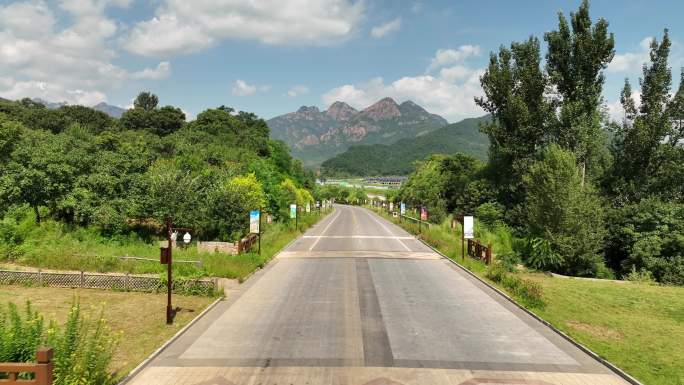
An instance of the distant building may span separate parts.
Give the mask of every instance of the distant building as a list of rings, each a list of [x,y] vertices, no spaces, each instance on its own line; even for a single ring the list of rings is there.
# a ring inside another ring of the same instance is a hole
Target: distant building
[[[402,185],[407,178],[405,177],[373,177],[364,179],[364,184],[374,184],[398,188]]]

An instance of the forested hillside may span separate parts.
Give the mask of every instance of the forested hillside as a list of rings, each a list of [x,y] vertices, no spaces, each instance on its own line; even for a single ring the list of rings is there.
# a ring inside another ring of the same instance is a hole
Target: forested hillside
[[[466,119],[414,138],[403,139],[389,145],[356,145],[351,147],[345,152],[325,161],[321,166],[321,174],[327,176],[366,176],[389,175],[406,175],[414,169],[414,162],[422,159],[431,154],[453,154],[458,152],[469,155],[482,160],[486,159],[489,142],[487,136],[479,131],[480,124],[490,121],[489,115],[485,117]]]
[[[177,225],[194,228],[196,236],[204,240],[233,240],[246,232],[249,210],[261,208],[277,217],[285,215],[286,206],[295,202],[302,204],[312,201],[313,176],[304,171],[300,162],[292,159],[285,144],[269,139],[269,129],[265,121],[250,113],[237,111],[223,106],[202,112],[192,122],[186,122],[182,110],[172,106],[159,107],[157,96],[142,92],[135,101],[135,108],[126,111],[119,120],[111,118],[105,113],[81,106],[65,106],[53,110],[27,99],[18,102],[0,101],[0,216],[5,218],[1,223],[0,237],[6,243],[20,241],[13,238],[12,226],[28,214],[38,222],[47,218],[76,227],[95,227],[103,234],[120,235],[133,232],[142,236],[156,232],[165,217],[171,216]]]
[[[621,122],[610,121],[603,103],[604,70],[614,57],[614,38],[605,19],[591,20],[588,1],[584,1],[568,20],[561,14],[558,28],[543,35],[549,48],[544,61],[539,38],[533,36],[523,42],[514,42],[491,53],[488,67],[481,78],[484,95],[475,102],[493,117],[482,126],[490,142],[487,163],[466,155],[432,156],[422,161],[394,199],[415,206],[426,206],[433,221],[439,222],[448,215],[474,214],[480,224],[496,228],[499,233],[515,236],[512,253],[496,257],[512,270],[522,262],[530,268],[571,275],[609,278],[614,277],[684,285],[684,84],[682,80],[674,91],[669,61],[672,43],[666,28],[661,37],[650,42],[650,53],[638,80],[640,101],[635,100],[630,80],[626,80],[620,97],[625,114]]]

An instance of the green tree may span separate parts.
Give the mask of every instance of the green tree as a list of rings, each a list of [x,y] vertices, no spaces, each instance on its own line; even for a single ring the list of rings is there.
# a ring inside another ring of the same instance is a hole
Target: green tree
[[[558,91],[559,98],[556,102],[560,107],[554,133],[557,143],[576,154],[582,173],[582,183],[584,183],[588,162],[590,170],[598,171],[600,159],[604,157],[606,137],[602,130],[600,108],[602,104],[602,90],[605,79],[603,72],[614,56],[614,38],[612,33],[608,34],[608,22],[600,18],[594,25],[590,17],[588,0],[583,0],[577,12],[571,12],[569,22],[561,12],[558,16],[559,21],[558,30],[545,33],[545,37],[548,47],[546,66],[550,82]]]
[[[157,96],[147,91],[140,93],[135,99],[133,104],[135,109],[139,109],[147,111],[151,111],[156,109],[158,105],[159,100]]]
[[[605,271],[603,260],[600,254],[605,233],[602,201],[588,183],[583,189],[581,177],[574,154],[553,144],[543,151],[541,160],[533,163],[524,178],[527,194],[525,205],[528,232],[531,236],[546,239],[550,244],[553,252],[561,256],[562,260],[557,266],[557,272],[583,276],[595,276]]]
[[[233,241],[238,239],[247,232],[249,224],[249,211],[262,209],[266,203],[266,197],[261,184],[253,173],[243,176],[237,176],[223,183],[219,183],[209,194],[209,203],[205,223],[203,227],[203,237],[210,239],[216,239],[226,241]]]
[[[540,46],[538,38],[530,37],[526,42],[512,43],[510,49],[501,46],[498,54],[491,53],[489,65],[481,79],[484,96],[475,99],[476,103],[492,115],[492,121],[482,125],[482,129],[489,137],[490,141],[488,173],[493,183],[498,189],[498,200],[509,210],[517,207],[524,199],[522,177],[546,141],[549,134],[549,117],[552,110],[544,95],[549,82],[540,66]],[[521,218],[510,219],[519,223]]]
[[[606,184],[618,204],[638,201],[653,195],[682,200],[682,185],[684,174],[679,163],[683,156],[680,141],[682,135],[680,122],[682,97],[684,90],[681,85],[674,98],[669,97],[672,78],[668,60],[671,43],[666,29],[660,43],[655,39],[651,42],[650,55],[650,62],[643,67],[643,77],[640,81],[641,87],[641,105],[637,108],[631,94],[631,84],[626,80],[621,96],[625,117],[615,134],[614,151],[615,163]]]

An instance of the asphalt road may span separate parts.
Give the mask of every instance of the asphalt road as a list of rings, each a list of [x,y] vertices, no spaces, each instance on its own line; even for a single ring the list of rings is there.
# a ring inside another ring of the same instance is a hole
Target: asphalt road
[[[198,384],[463,384],[607,385],[626,383],[604,366],[507,301],[501,296],[437,254],[403,230],[368,210],[359,207],[337,206],[335,211],[293,243],[265,268],[251,278],[160,353],[130,382],[137,385]]]

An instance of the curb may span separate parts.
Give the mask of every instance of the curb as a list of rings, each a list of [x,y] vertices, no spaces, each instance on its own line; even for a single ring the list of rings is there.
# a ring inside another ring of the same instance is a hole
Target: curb
[[[609,369],[627,382],[633,385],[645,385],[621,369],[610,362],[604,359],[594,352],[554,326],[531,311],[519,304],[512,298],[501,290],[481,278],[454,260],[448,257],[419,237],[415,237],[421,242],[443,258],[455,265],[463,271],[488,287],[500,295],[515,306],[535,319],[572,344]]]
[[[186,331],[203,317],[219,303],[226,298],[222,296],[221,298],[218,298],[206,308],[196,317],[181,329],[137,366],[132,370],[121,380],[116,385],[123,385],[127,383],[143,370],[150,362],[156,358],[172,343],[182,336]],[[241,285],[254,275],[257,272],[264,269],[275,261],[279,255],[293,243],[301,237],[301,235],[293,239],[276,253],[271,258],[264,266],[263,268],[255,270],[245,277]],[[321,218],[319,221],[324,219],[331,214],[336,210],[332,210],[331,212]]]
[[[174,342],[192,326],[224,299],[223,297],[217,299],[206,308],[197,316],[177,332],[168,340],[137,366],[132,370],[121,380],[116,385],[124,385],[143,370],[147,365],[150,362],[154,359],[169,345]]]

